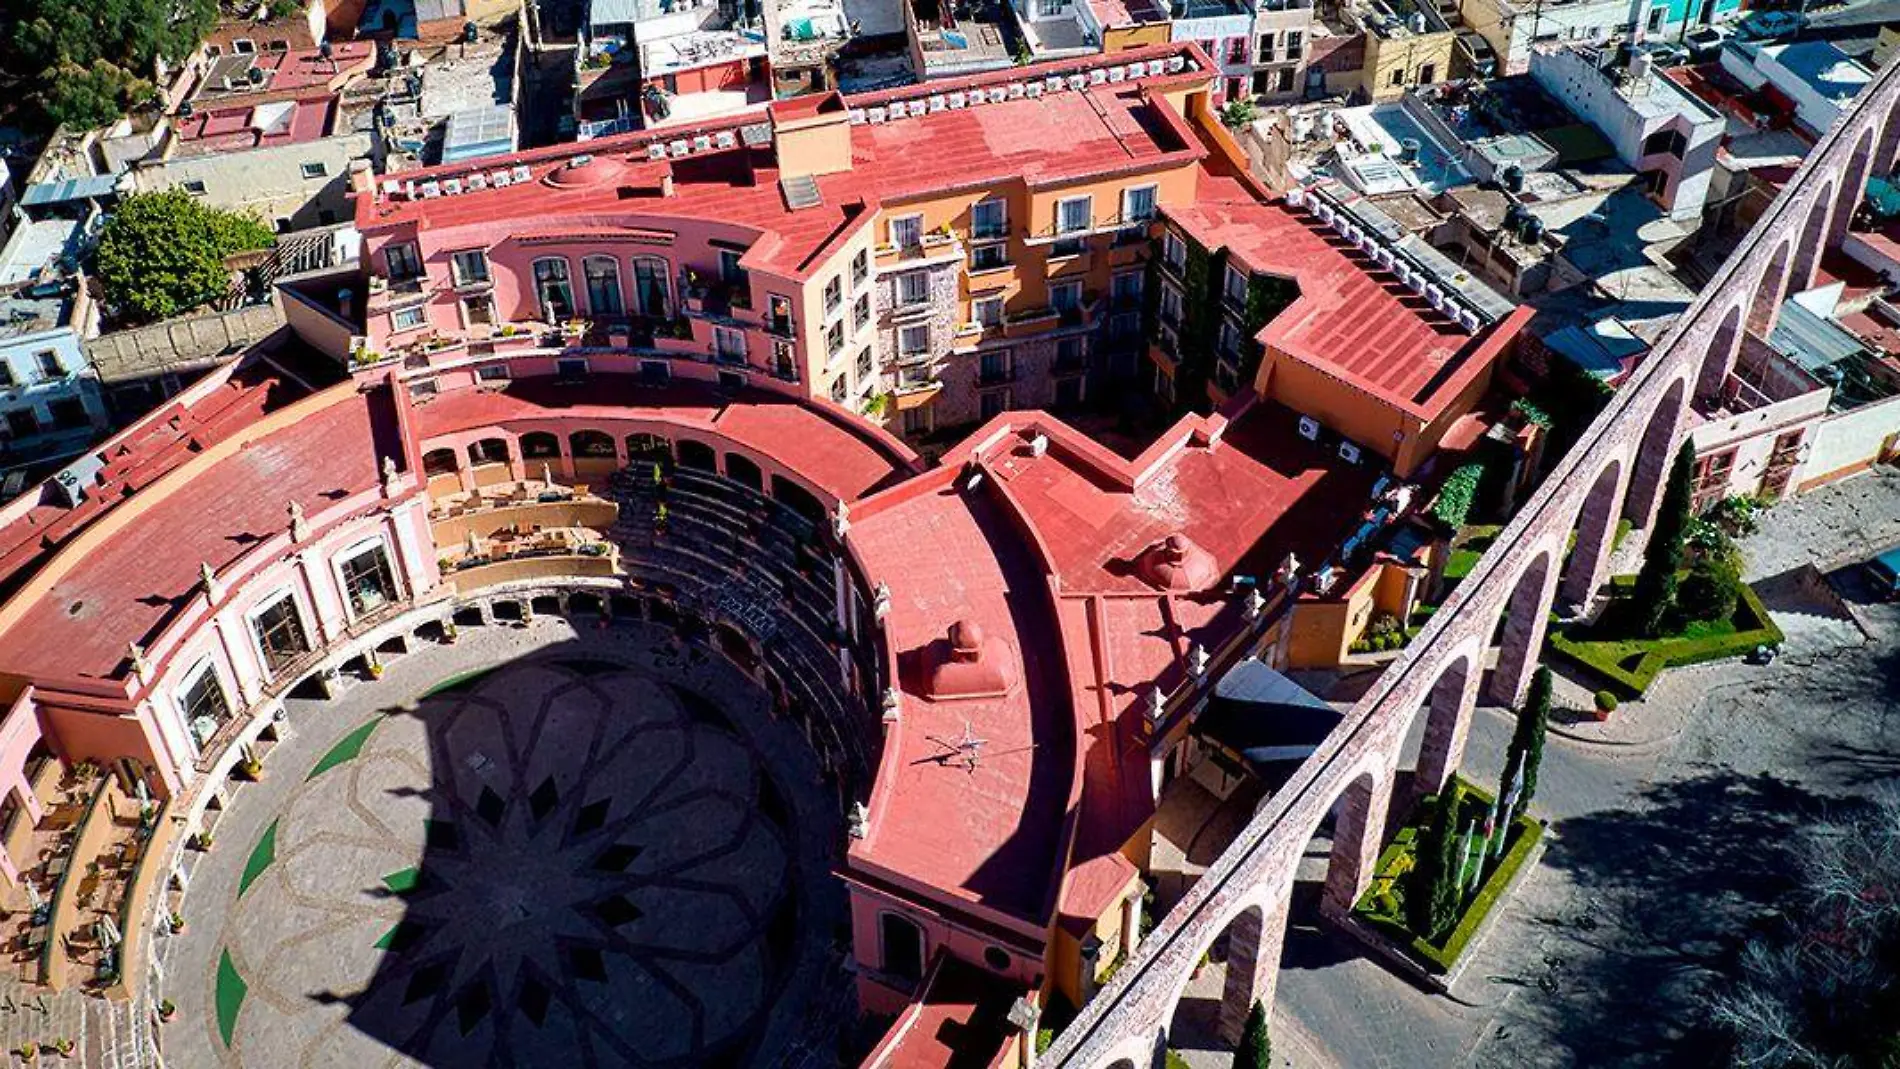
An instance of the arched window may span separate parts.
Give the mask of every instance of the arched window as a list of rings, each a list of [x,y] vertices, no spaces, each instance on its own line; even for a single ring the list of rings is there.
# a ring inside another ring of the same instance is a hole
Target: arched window
[[[524,459],[555,459],[559,457],[559,442],[554,434],[543,432],[531,432],[520,437],[520,445]]]
[[[450,475],[455,474],[458,468],[456,453],[453,449],[441,448],[426,452],[423,457],[424,472],[427,476]]]
[[[559,256],[536,260],[533,265],[537,297],[543,318],[549,322],[557,322],[572,317],[575,312],[568,260]]]
[[[641,433],[628,435],[626,442],[629,463],[633,465],[650,464],[659,464],[663,466],[670,466],[672,459],[672,450],[670,441],[663,436]]]
[[[736,453],[726,453],[726,474],[728,478],[758,492],[763,492],[763,474],[758,464],[742,454]]]
[[[583,261],[583,272],[586,286],[589,315],[601,317],[619,316],[624,312],[617,262],[610,256],[588,256]]]
[[[656,318],[667,318],[670,314],[671,300],[670,269],[666,260],[655,257],[637,257],[632,261],[634,277],[633,310],[635,314]]]
[[[472,465],[507,463],[510,457],[507,440],[497,437],[483,439],[472,443],[468,448],[469,459]]]
[[[802,486],[782,476],[775,475],[772,480],[772,496],[783,504],[804,517],[815,525],[824,526],[828,520],[828,511],[818,499]]]
[[[923,978],[925,942],[923,930],[914,922],[900,914],[887,912],[880,915],[880,938],[882,953],[882,971],[893,977],[915,983]]]
[[[610,459],[615,457],[615,443],[613,438],[605,432],[594,430],[581,430],[570,434],[570,448],[572,455],[578,458],[606,458]]]
[[[682,466],[705,471],[717,471],[716,453],[712,447],[704,443],[690,440],[683,440],[678,443],[678,460]]]

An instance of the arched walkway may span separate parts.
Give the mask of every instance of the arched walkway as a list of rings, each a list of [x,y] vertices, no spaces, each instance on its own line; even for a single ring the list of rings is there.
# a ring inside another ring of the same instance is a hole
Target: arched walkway
[[[1575,531],[1575,543],[1566,566],[1560,595],[1567,604],[1587,608],[1603,581],[1614,540],[1624,492],[1626,467],[1620,459],[1606,466],[1598,476],[1584,500]]]
[[[1514,706],[1522,701],[1543,644],[1550,606],[1554,600],[1557,570],[1553,565],[1554,550],[1545,546],[1519,576],[1505,605],[1499,654],[1489,691],[1491,697],[1500,704]]]
[[[1736,304],[1727,311],[1716,333],[1714,342],[1702,358],[1696,384],[1696,399],[1705,400],[1718,396],[1732,368],[1740,346],[1742,305]]]
[[[1794,268],[1790,281],[1791,292],[1803,292],[1812,286],[1816,269],[1825,248],[1824,239],[1829,230],[1835,199],[1834,185],[1830,182],[1814,199],[1802,228]]]
[[[1413,798],[1438,793],[1462,761],[1472,714],[1475,708],[1481,674],[1475,651],[1466,650],[1450,658],[1441,670],[1424,704],[1425,725],[1410,793]]]
[[[1662,489],[1673,460],[1685,405],[1686,380],[1679,378],[1672,383],[1661,401],[1651,412],[1636,450],[1631,479],[1623,503],[1623,514],[1638,528],[1648,528],[1660,503]]]
[[[1866,185],[1872,170],[1877,130],[1870,124],[1858,138],[1854,150],[1842,175],[1828,232],[1828,244],[1837,246],[1845,235],[1854,213],[1864,198]]]
[[[1784,241],[1775,251],[1766,270],[1758,280],[1750,300],[1747,322],[1750,333],[1765,337],[1771,330],[1779,315],[1779,307],[1787,292],[1790,261],[1793,254],[1792,242]],[[1734,353],[1730,353],[1725,370],[1732,369]]]

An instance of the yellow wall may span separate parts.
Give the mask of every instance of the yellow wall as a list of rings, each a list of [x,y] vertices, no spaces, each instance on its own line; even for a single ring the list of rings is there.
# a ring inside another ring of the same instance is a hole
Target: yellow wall
[[[1172,24],[1164,21],[1141,25],[1105,27],[1103,31],[1103,51],[1109,53],[1154,45],[1170,43]]]
[[[1334,667],[1346,656],[1352,643],[1362,637],[1377,616],[1389,613],[1404,623],[1413,608],[1406,594],[1422,588],[1423,570],[1392,562],[1372,564],[1337,600],[1304,599],[1296,604],[1288,647],[1288,661],[1291,668]]]
[[[1277,349],[1270,347],[1262,371],[1266,395],[1301,413],[1311,415],[1327,427],[1353,440],[1363,448],[1392,460],[1401,478],[1410,476],[1412,468],[1399,465],[1404,440],[1417,436],[1419,421],[1395,407]]]
[[[1391,99],[1420,84],[1424,69],[1429,65],[1432,83],[1449,79],[1455,36],[1451,31],[1397,38],[1383,38],[1373,32],[1366,35],[1366,56],[1361,75],[1361,85],[1374,100]],[[1400,72],[1400,84],[1392,85],[1393,71]]]

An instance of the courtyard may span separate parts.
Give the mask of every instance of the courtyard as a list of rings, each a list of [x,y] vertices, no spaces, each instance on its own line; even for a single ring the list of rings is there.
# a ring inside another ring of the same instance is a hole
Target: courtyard
[[[164,995],[178,1010],[161,1035],[167,1063],[194,1066],[575,1066],[830,1063],[852,1005],[838,967],[844,899],[828,869],[838,832],[837,806],[796,727],[773,719],[765,693],[724,659],[644,623],[580,629],[556,617],[464,630],[452,644],[425,645],[330,701],[293,701],[260,781],[238,787],[208,852],[191,852],[181,933],[157,937]]]
[[[1851,806],[1900,772],[1895,716],[1900,710],[1900,605],[1873,600],[1859,579],[1858,561],[1900,540],[1900,474],[1882,470],[1802,496],[1763,515],[1762,530],[1744,541],[1750,579],[1789,638],[1778,660],[1764,667],[1735,660],[1669,670],[1640,702],[1626,703],[1601,726],[1579,713],[1597,684],[1560,664],[1557,703],[1534,811],[1554,824],[1544,855],[1511,894],[1447,997],[1426,991],[1397,975],[1319,917],[1315,882],[1299,883],[1279,979],[1273,1037],[1276,1063],[1307,1067],[1698,1065],[1718,1063],[1721,1049],[1699,1026],[1701,994],[1732,969],[1741,943],[1774,909],[1798,863],[1796,834],[1806,823]],[[1218,1067],[1232,1061],[1211,1036],[1223,975],[1217,959],[1196,976],[1176,1017],[1175,1044],[1192,1065]],[[1484,705],[1475,718],[1463,769],[1478,783],[1495,782],[1513,724],[1508,710]],[[1309,848],[1303,877],[1321,878],[1328,844],[1322,837]],[[1215,812],[1209,826],[1233,828],[1232,815]]]

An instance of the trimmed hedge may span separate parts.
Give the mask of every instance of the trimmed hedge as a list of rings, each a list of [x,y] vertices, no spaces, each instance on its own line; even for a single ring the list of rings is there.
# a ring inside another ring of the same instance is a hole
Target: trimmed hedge
[[[1653,639],[1596,640],[1576,637],[1574,632],[1552,633],[1548,642],[1555,651],[1592,670],[1619,689],[1625,697],[1640,698],[1664,669],[1719,660],[1747,653],[1759,645],[1776,645],[1784,638],[1753,589],[1743,585],[1732,620],[1717,625],[1693,624],[1684,634]]]
[[[1430,509],[1432,515],[1448,528],[1455,530],[1463,525],[1476,502],[1477,494],[1485,472],[1484,464],[1474,462],[1464,464],[1453,470],[1442,485]]]
[[[1380,903],[1399,887],[1413,864],[1419,825],[1408,822],[1380,855],[1373,880],[1353,911],[1358,917],[1393,940],[1395,944],[1430,971],[1441,974],[1451,971],[1476,935],[1488,915],[1527,862],[1546,830],[1543,823],[1521,813],[1512,823],[1504,855],[1465,908],[1459,920],[1441,946],[1415,934],[1398,918],[1384,911]],[[1453,781],[1461,793],[1488,807],[1493,795],[1459,778]],[[1437,801],[1429,797],[1419,807],[1420,814]]]

